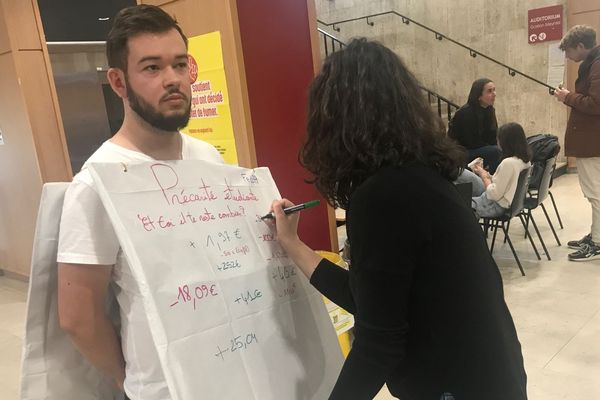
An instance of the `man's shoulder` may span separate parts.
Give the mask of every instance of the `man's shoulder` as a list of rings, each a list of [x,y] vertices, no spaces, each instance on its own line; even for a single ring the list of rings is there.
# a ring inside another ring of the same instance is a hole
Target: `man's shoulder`
[[[217,149],[211,144],[200,139],[195,138],[190,136],[186,134],[182,134],[183,139],[185,144],[185,153],[184,158],[191,159],[210,161],[219,163],[223,163],[223,159],[221,155]]]
[[[136,152],[123,150],[118,146],[107,140],[87,159],[83,165],[81,170],[74,176],[73,181],[76,182],[83,182],[89,185],[92,185],[92,179],[88,169],[89,163],[108,163],[129,162],[135,160],[137,157],[141,161],[143,160],[143,156],[140,152],[138,157],[137,156]]]

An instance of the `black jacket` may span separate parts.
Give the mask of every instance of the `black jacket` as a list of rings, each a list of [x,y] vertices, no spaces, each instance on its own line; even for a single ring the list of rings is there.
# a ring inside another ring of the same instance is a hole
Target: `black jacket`
[[[442,392],[450,392],[459,400],[526,400],[526,378],[520,346],[513,321],[504,299],[502,280],[497,266],[488,249],[484,235],[473,214],[453,185],[430,168],[415,163],[407,166],[383,169],[360,186],[352,196],[347,213],[348,236],[352,247],[350,271],[346,271],[323,259],[311,277],[311,283],[328,298],[355,315],[355,340],[330,399],[341,400],[372,400],[385,382],[392,394],[404,400],[439,400]]]
[[[494,109],[492,106],[485,108],[478,105],[472,105],[468,103],[459,109],[449,123],[448,136],[455,140],[459,144],[470,150],[480,148],[489,145],[497,145],[496,133],[497,129],[497,122]]]

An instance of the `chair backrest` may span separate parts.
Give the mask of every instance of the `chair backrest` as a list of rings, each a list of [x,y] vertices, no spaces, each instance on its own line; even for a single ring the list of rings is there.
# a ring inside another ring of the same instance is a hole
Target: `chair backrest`
[[[59,327],[57,299],[57,253],[59,229],[63,202],[68,183],[48,183],[43,186],[36,226],[33,249],[22,357],[20,400],[81,400],[85,399],[110,400],[122,398],[101,372],[94,367],[79,353],[63,330]]]
[[[527,142],[531,151],[532,158],[531,160],[533,167],[530,179],[529,190],[538,190],[541,184],[547,160],[554,158],[558,155],[561,147],[557,136],[549,134],[537,134],[527,138]]]
[[[509,214],[511,218],[521,213],[524,207],[524,202],[526,197],[529,184],[529,180],[531,173],[532,168],[529,167],[522,170],[519,175],[516,190],[509,210]]]
[[[543,174],[537,193],[537,202],[538,204],[544,201],[548,194],[549,189],[556,164],[556,156],[546,160],[546,163]]]

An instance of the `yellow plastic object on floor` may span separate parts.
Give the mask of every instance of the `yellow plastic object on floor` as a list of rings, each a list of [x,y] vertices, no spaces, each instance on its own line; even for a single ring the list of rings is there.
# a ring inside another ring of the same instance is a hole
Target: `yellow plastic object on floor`
[[[333,324],[338,336],[338,340],[344,357],[347,357],[351,347],[352,337],[352,328],[354,325],[354,319],[352,315],[325,297],[323,296],[326,306]],[[316,251],[317,254],[343,268],[347,269],[348,265],[339,254],[327,251]]]
[[[351,329],[339,335],[338,334],[338,339],[344,358],[348,358],[347,357],[350,351],[352,342],[352,329]]]

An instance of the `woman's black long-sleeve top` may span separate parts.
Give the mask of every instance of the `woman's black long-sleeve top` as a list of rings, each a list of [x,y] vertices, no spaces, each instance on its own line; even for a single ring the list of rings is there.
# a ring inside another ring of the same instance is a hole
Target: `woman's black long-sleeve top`
[[[472,212],[452,184],[428,167],[416,164],[383,169],[363,183],[353,194],[347,212],[347,230],[352,249],[350,270],[346,271],[325,260],[320,263],[311,278],[311,283],[322,293],[355,316],[355,341],[330,398],[336,400],[352,400],[373,399],[385,382],[392,394],[406,400],[438,400],[443,392],[452,392],[457,400],[526,400],[526,379],[520,345],[511,316],[504,300],[502,281],[498,268],[488,250],[484,236]]]
[[[448,136],[467,149],[471,150],[480,148],[489,145],[497,145],[497,122],[493,106],[485,108],[478,105],[466,104],[457,111],[449,123]]]

